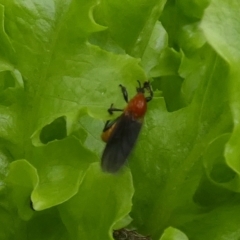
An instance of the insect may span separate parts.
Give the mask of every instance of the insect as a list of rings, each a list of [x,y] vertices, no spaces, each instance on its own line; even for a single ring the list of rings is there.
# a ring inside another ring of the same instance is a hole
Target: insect
[[[119,84],[124,98],[128,105],[123,109],[114,108],[112,103],[108,111],[111,115],[116,111],[122,111],[123,113],[118,117],[114,120],[110,120],[106,122],[102,134],[102,140],[106,142],[106,145],[102,155],[101,162],[101,166],[104,171],[112,173],[116,172],[123,166],[127,159],[136,142],[138,136],[140,132],[145,114],[147,109],[147,103],[153,98],[153,92],[150,83],[146,81],[142,86],[139,80],[138,82],[139,86],[136,88],[137,94],[128,102],[128,94],[126,88]],[[146,90],[149,94],[149,96],[145,97],[144,94]]]
[[[134,230],[130,230],[122,228],[123,229],[118,230],[114,230],[113,235],[114,239],[117,240],[150,240],[152,239],[148,236],[145,237],[145,236],[139,234],[135,231]]]

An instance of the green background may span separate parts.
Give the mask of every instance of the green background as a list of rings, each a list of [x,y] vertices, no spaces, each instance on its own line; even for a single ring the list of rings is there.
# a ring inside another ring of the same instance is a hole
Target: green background
[[[239,224],[240,220],[240,92],[240,2],[236,0],[131,0],[0,0],[0,226],[0,239],[58,240],[97,239],[102,240],[113,239],[111,231],[125,227],[135,229],[141,234],[150,236],[154,240],[238,240],[240,236]],[[118,84],[126,85],[130,96],[134,96],[138,80],[151,80],[155,98],[149,103],[141,134],[126,166],[118,174],[108,174],[101,171],[99,162],[104,145],[100,138],[104,122],[109,116],[106,110],[111,103],[120,108],[125,106]]]

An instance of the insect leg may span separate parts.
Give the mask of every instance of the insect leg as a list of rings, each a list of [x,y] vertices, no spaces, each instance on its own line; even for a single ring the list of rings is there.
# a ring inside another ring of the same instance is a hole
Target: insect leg
[[[103,131],[104,132],[108,130],[116,121],[116,119],[114,120],[107,120],[104,126]],[[121,109],[113,108],[113,104],[111,104],[109,109],[106,111],[110,112],[108,113],[112,115],[114,111],[123,111],[123,109]]]
[[[138,79],[137,81],[139,85],[140,90],[142,87],[141,88],[141,83]]]
[[[145,98],[147,102],[151,101],[152,100],[152,96],[149,96]]]
[[[110,108],[108,110],[109,114],[111,114],[112,116],[113,112],[118,111],[122,111],[120,112],[125,111],[123,109],[113,108],[113,104],[111,104]]]
[[[107,121],[106,122],[104,126],[103,131],[104,132],[109,129],[109,124],[110,120],[109,120]]]
[[[145,88],[149,93],[151,95],[145,98],[147,102],[151,101],[153,96],[153,92],[149,82],[147,81],[145,82],[144,83],[143,88]]]
[[[126,88],[120,84],[119,86],[121,87],[121,90],[125,101],[128,103],[128,94]]]
[[[144,93],[144,87],[141,86],[141,82],[138,80],[137,80],[139,87],[136,88],[136,90],[138,93],[142,92],[140,93]]]

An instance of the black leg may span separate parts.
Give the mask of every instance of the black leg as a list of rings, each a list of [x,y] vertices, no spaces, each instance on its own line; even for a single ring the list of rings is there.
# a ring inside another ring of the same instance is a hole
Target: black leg
[[[111,114],[112,116],[113,112],[118,111],[122,111],[120,112],[125,111],[123,109],[113,108],[113,104],[111,104],[110,108],[108,110],[109,114]]]
[[[147,97],[145,98],[147,102],[151,101],[152,100],[152,96]]]
[[[103,131],[104,133],[108,128],[109,130],[109,124],[110,120],[106,121],[106,122],[104,126]]]
[[[144,82],[143,88],[145,88],[149,93],[151,95],[145,98],[147,102],[151,101],[153,96],[153,92],[149,82]]]
[[[125,101],[128,103],[128,94],[126,88],[120,84],[119,86],[121,87],[121,90]]]
[[[142,87],[141,88],[141,84],[140,80],[137,80],[137,81],[139,85],[140,90]]]
[[[142,92],[143,94],[144,90],[144,87],[141,86],[141,82],[138,80],[137,80],[139,87],[136,88],[136,90],[138,93]]]
[[[104,132],[108,130],[116,121],[116,119],[114,120],[107,120],[104,126],[103,131]],[[106,111],[110,112],[108,113],[112,115],[113,113],[113,112],[117,111],[121,111],[121,112],[125,110],[121,109],[113,108],[113,104],[111,104],[109,109]]]

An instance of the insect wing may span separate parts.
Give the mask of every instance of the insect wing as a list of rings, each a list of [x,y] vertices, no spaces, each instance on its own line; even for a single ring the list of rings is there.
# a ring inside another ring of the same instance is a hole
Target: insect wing
[[[119,117],[117,118],[116,119],[107,121],[104,127],[101,137],[104,142],[108,142],[109,139],[112,134],[113,130],[115,127],[116,122],[119,120]]]
[[[103,131],[104,132],[108,131],[109,129],[113,127],[114,124],[118,121],[119,121],[119,118],[121,117],[115,118],[117,119],[107,121],[107,123],[104,128]]]
[[[105,171],[114,173],[118,171],[122,167],[126,161],[130,153],[133,148],[141,129],[142,122],[135,119],[133,119],[131,115],[125,115],[123,114],[118,120],[114,129],[107,143],[103,153],[101,161],[102,169]]]

